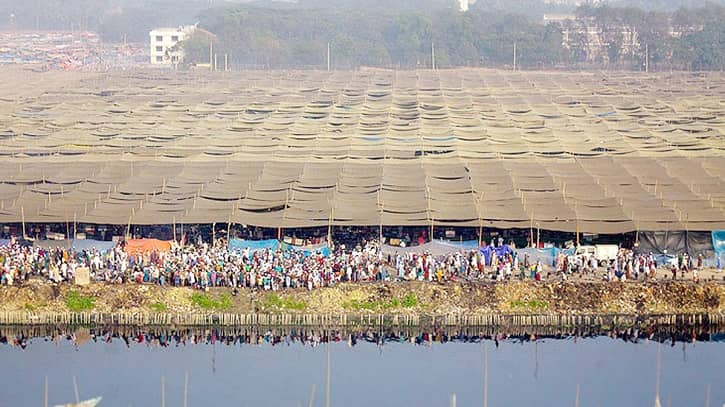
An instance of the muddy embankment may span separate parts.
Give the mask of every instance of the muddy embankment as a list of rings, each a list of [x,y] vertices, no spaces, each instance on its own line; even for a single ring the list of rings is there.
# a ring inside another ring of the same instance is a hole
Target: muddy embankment
[[[214,288],[206,292],[185,288],[162,287],[151,285],[111,285],[95,283],[84,287],[51,284],[41,281],[31,281],[20,287],[0,287],[0,313],[26,314],[82,312],[89,313],[175,313],[205,314],[214,313],[241,314],[309,314],[436,315],[599,315],[716,314],[725,314],[725,284],[713,283],[663,282],[657,283],[513,282],[492,284],[454,283],[442,284],[413,282],[405,283],[372,283],[342,284],[335,287],[315,290],[287,290],[273,293],[268,291],[242,289],[235,295],[230,288]]]

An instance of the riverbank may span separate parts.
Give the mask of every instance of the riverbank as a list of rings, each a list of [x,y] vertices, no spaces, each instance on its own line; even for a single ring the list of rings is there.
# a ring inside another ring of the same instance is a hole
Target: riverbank
[[[0,312],[9,313],[45,314],[52,313],[93,313],[98,314],[123,313],[196,315],[215,314],[250,315],[254,314],[317,315],[337,315],[350,314],[404,316],[449,315],[467,316],[504,315],[652,315],[675,314],[725,314],[725,284],[717,283],[662,282],[654,283],[555,282],[459,283],[440,284],[417,282],[395,283],[353,283],[309,291],[304,289],[278,292],[242,289],[235,295],[230,288],[214,288],[204,292],[187,288],[163,287],[152,285],[112,285],[96,283],[81,287],[64,284],[58,285],[39,280],[32,280],[21,287],[0,287]]]

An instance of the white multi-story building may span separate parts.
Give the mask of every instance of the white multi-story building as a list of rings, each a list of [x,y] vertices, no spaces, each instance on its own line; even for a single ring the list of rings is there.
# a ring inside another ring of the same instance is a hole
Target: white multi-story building
[[[150,38],[150,63],[154,65],[176,65],[182,62],[184,57],[183,49],[177,46],[178,43],[185,40],[196,28],[196,26],[181,26],[177,28],[157,28],[149,32]]]
[[[474,4],[478,0],[458,0],[459,8],[460,11],[464,12],[468,11],[470,6]]]

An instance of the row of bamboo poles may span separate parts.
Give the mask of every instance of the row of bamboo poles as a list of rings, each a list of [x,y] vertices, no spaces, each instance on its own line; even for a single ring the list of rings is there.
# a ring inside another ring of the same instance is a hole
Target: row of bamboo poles
[[[563,337],[570,336],[581,337],[608,336],[615,330],[622,332],[627,330],[635,331],[637,327],[622,328],[618,327],[565,327],[551,326],[535,327],[517,326],[513,327],[493,326],[438,327],[431,326],[393,327],[366,326],[362,325],[340,327],[334,326],[320,327],[274,326],[202,326],[106,325],[88,326],[56,324],[58,325],[0,325],[0,336],[47,337],[70,334],[80,329],[87,329],[98,335],[108,334],[135,337],[141,334],[168,335],[187,335],[208,336],[213,329],[218,338],[243,335],[250,336],[249,344],[259,344],[259,338],[269,334],[278,335],[320,335],[324,337],[331,333],[337,333],[343,336],[354,334],[365,334],[369,339],[376,333],[380,334],[391,333],[410,339],[424,333],[432,334],[431,341],[440,341],[440,335],[456,336],[462,333],[470,337],[474,341],[494,337],[500,334],[504,334],[509,337],[529,337],[533,335],[543,337]],[[678,326],[667,325],[648,328],[641,327],[659,338],[686,337],[692,338],[693,333],[700,334],[721,332],[723,326],[694,327],[684,325]]]
[[[409,315],[359,314],[312,314],[284,313],[275,314],[189,313],[109,313],[87,312],[70,313],[11,311],[0,312],[0,325],[35,325],[52,324],[99,325],[164,325],[187,326],[246,326],[255,325],[278,326],[354,326],[358,325],[395,326],[417,326],[424,325],[447,326],[555,326],[563,327],[602,326],[633,326],[643,324],[670,325],[725,325],[725,314],[715,313],[653,315],[638,316],[634,315],[520,315],[498,314],[468,315]]]

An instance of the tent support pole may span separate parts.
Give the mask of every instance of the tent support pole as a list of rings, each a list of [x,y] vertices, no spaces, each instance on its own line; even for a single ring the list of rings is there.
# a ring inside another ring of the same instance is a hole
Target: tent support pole
[[[131,222],[132,214],[131,216],[130,214],[127,228],[127,232],[126,235],[127,239],[130,239],[131,235],[130,232],[131,226]]]
[[[232,227],[231,216],[228,221],[227,234],[227,244],[231,239],[231,225]]]
[[[24,208],[25,207],[21,206],[21,210],[22,226],[23,239],[24,239],[26,235],[25,216],[24,212]]]
[[[536,248],[539,248],[540,244],[540,226],[537,222],[537,233],[536,244]]]
[[[278,227],[277,234],[277,240],[280,241],[282,240],[281,235],[282,237],[282,231],[281,227]]]
[[[479,247],[482,246],[483,232],[483,222],[481,221],[479,221],[478,238],[478,245]]]
[[[635,243],[637,247],[639,244],[639,229],[637,226],[635,238]]]
[[[576,229],[576,243],[577,247],[580,246],[580,234],[578,221],[577,220]]]
[[[529,246],[532,247],[533,247],[534,243],[533,226],[533,216],[531,217],[530,226],[530,236],[529,234],[530,240]]]
[[[216,223],[214,221],[212,224],[212,245],[213,247],[215,240],[216,242],[215,235],[215,227]]]
[[[172,219],[172,231],[173,239],[175,243],[177,242],[176,229],[176,222],[175,215]]]
[[[78,214],[74,213],[74,232],[73,236],[74,240],[77,239],[77,215]]]
[[[327,238],[328,244],[331,244],[332,240],[332,223],[334,216],[334,208],[335,207],[331,208],[330,216],[328,221],[328,225]]]

